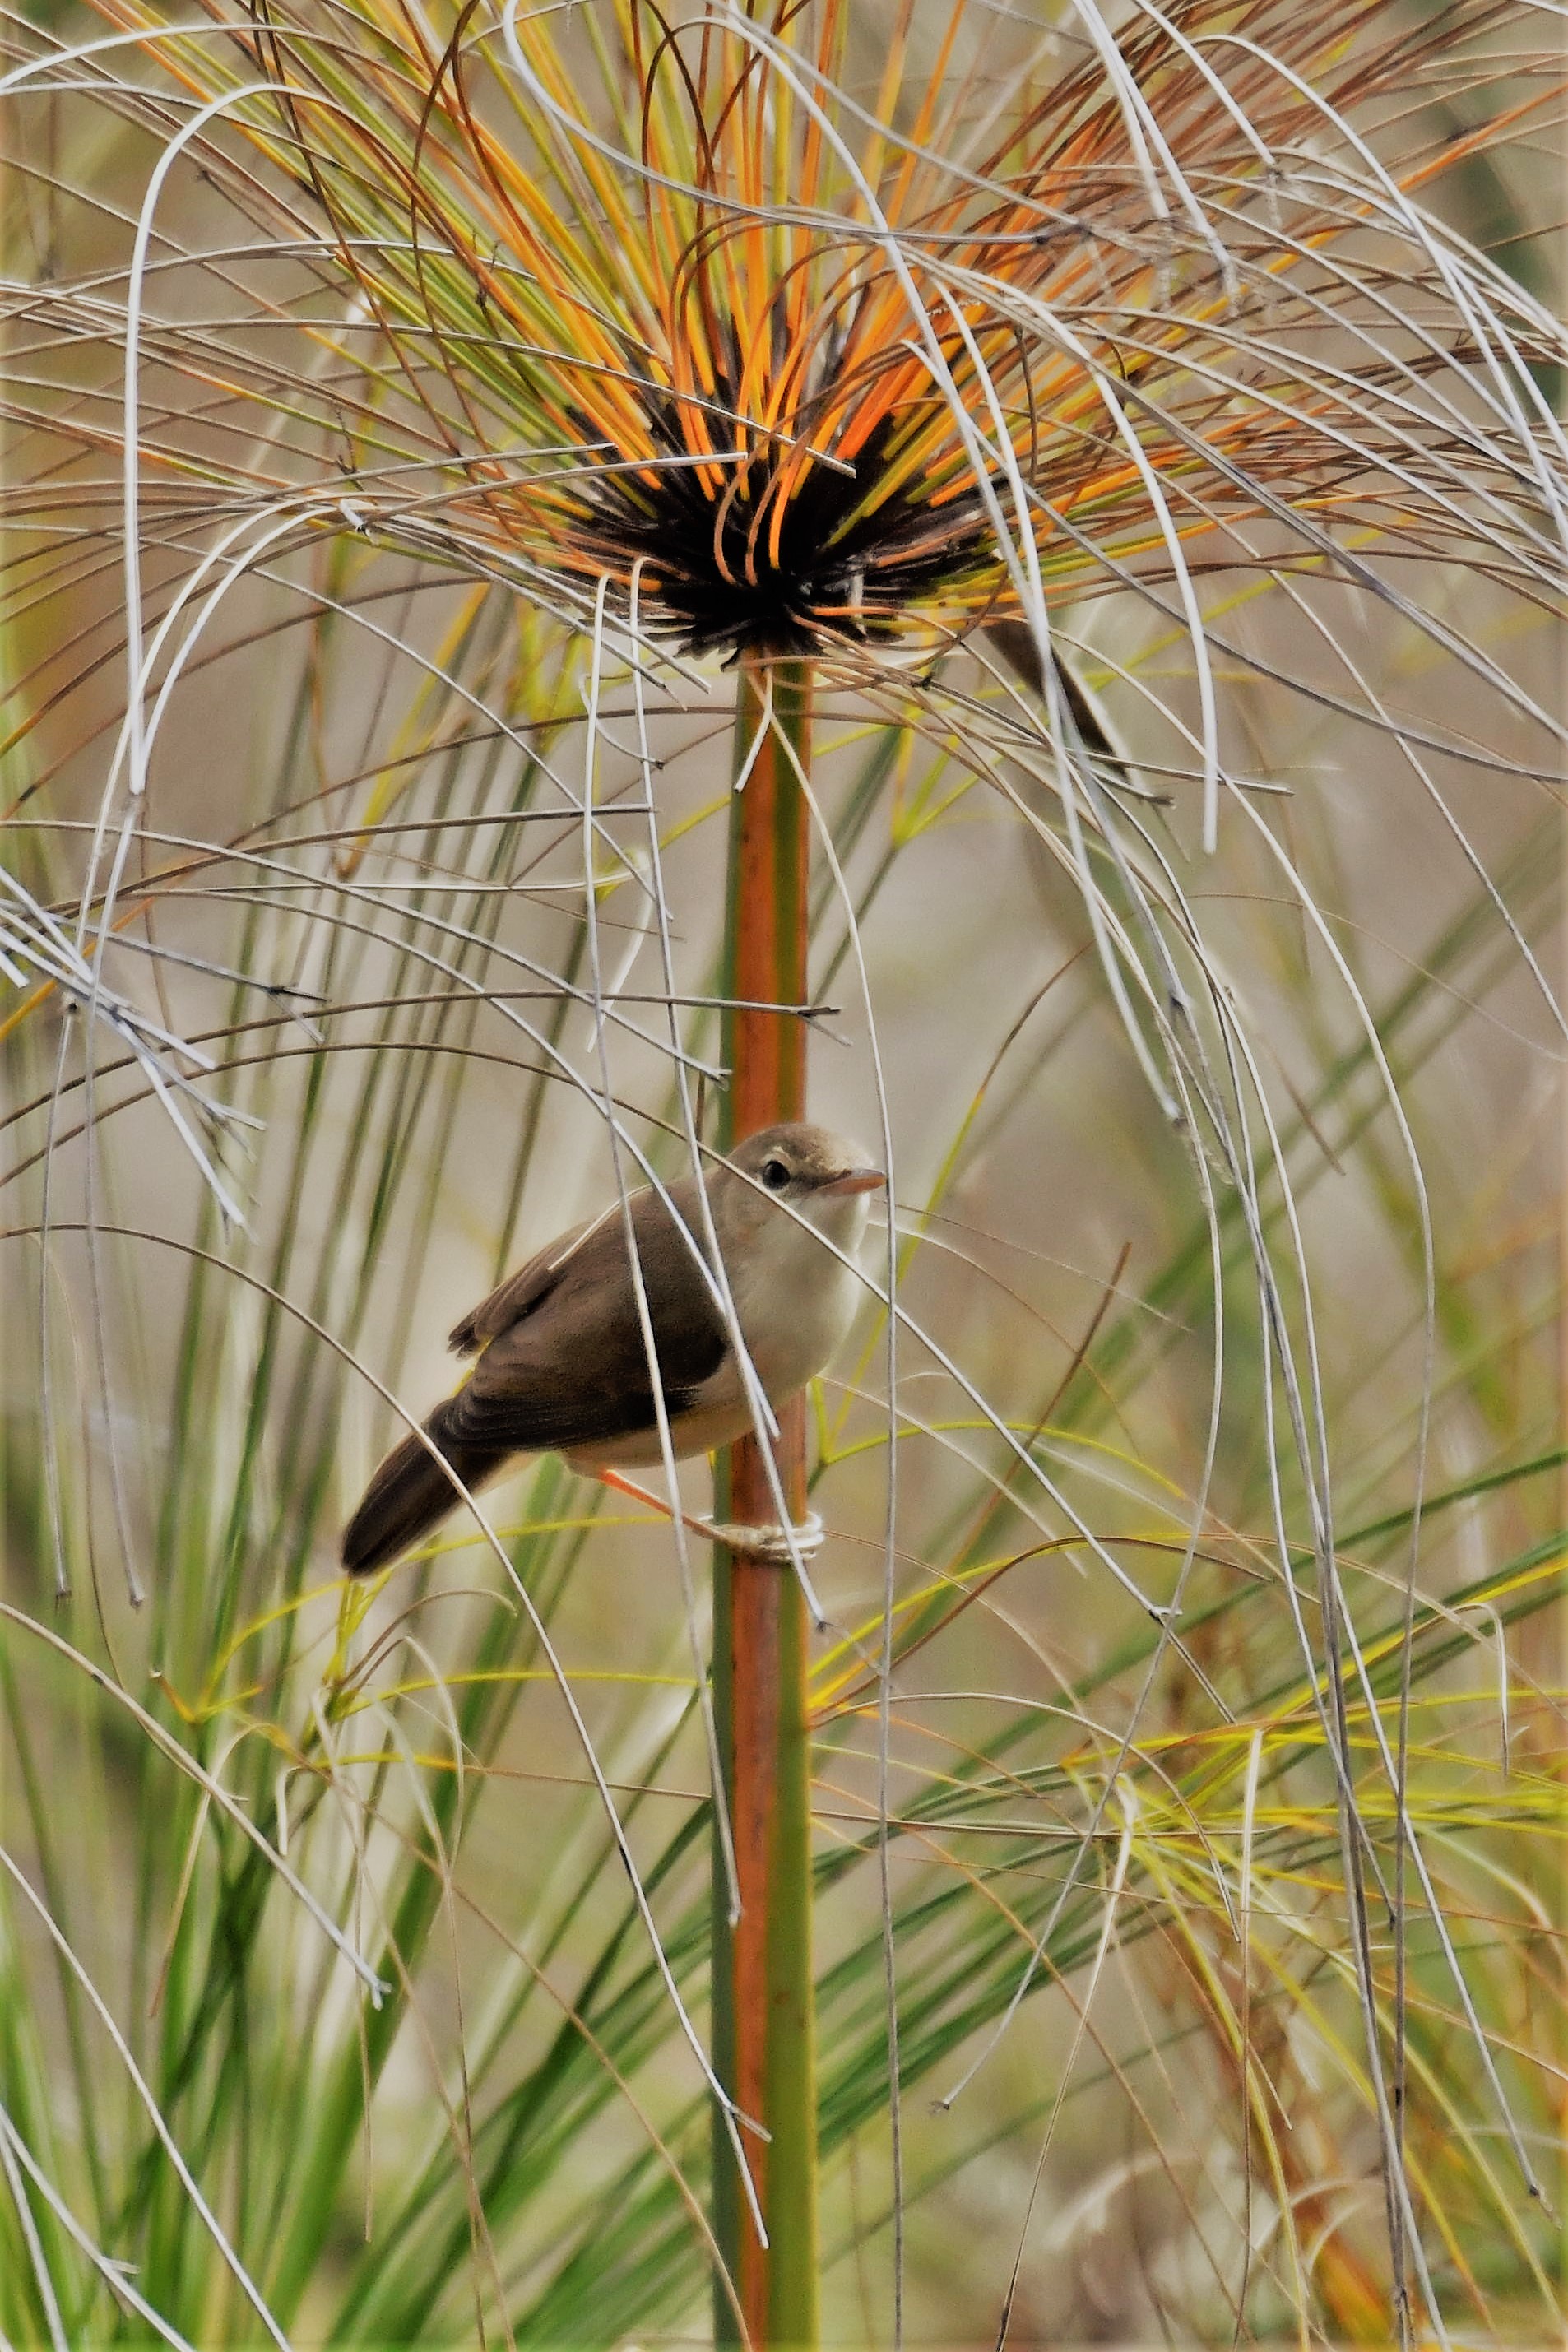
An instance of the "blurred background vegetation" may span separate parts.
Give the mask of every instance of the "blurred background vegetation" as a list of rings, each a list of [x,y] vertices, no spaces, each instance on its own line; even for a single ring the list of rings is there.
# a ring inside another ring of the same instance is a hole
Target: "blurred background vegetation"
[[[811,1108],[875,1142],[881,1081],[894,1144],[901,1305],[888,1812],[902,2095],[905,2323],[910,2342],[1385,2341],[1393,2326],[1386,2153],[1403,2144],[1418,2329],[1532,2343],[1555,2334],[1563,2134],[1563,820],[1549,728],[1476,676],[1468,646],[1553,712],[1562,641],[1508,551],[1400,574],[1419,612],[1346,569],[1242,565],[1237,541],[1204,577],[1225,793],[1215,849],[1200,846],[1201,699],[1189,634],[1132,589],[1062,602],[1057,644],[1133,762],[1120,806],[1183,888],[1225,1016],[1256,1059],[1230,1088],[1246,1182],[1171,1121],[1131,1050],[1098,952],[1046,753],[1016,740],[1036,703],[987,638],[823,673],[812,782],[835,856],[814,870]],[[275,548],[235,540],[236,573],[156,710],[156,744],[133,826],[104,802],[126,709],[118,456],[128,282],[149,177],[191,116],[177,74],[143,51],[62,63],[11,100],[5,190],[10,583],[5,611],[5,1614],[0,1619],[0,2332],[14,2343],[611,2344],[700,2334],[711,2292],[706,2091],[644,1928],[539,1629],[476,1531],[458,1522],[370,1594],[344,1591],[337,1529],[398,1423],[448,1380],[443,1335],[490,1281],[607,1196],[588,913],[596,919],[614,1088],[630,1130],[660,1173],[684,1166],[649,824],[657,823],[677,1036],[711,1106],[719,1023],[733,680],[712,660],[638,697],[631,667],[547,597],[386,533],[353,502]],[[879,1657],[889,1415],[884,1326],[871,1298],[813,1402],[827,1631],[814,1648],[825,2328],[836,2343],[889,2334],[891,2122],[880,1888]],[[695,1658],[705,1658],[667,1527],[620,1507],[546,1458],[494,1496],[496,1525],[567,1677],[635,1853],[666,1958],[693,2016],[705,2020],[710,1826]],[[236,191],[271,168],[231,125],[174,159],[159,214],[142,360],[146,515],[140,577],[150,616],[168,609],[234,514],[211,486],[216,453],[329,450],[310,371],[342,360],[302,251],[263,250]],[[1487,144],[1542,48],[1523,17],[1468,19],[1471,49],[1406,107],[1384,95],[1368,134],[1450,143],[1478,134],[1423,199],[1552,300],[1555,101]],[[960,11],[965,103],[983,112],[1059,68],[1049,10]],[[1342,1593],[1338,1675],[1325,1667],[1313,1510],[1280,1349],[1317,1381]],[[843,85],[870,104],[889,40],[931,70],[951,12],[854,11]],[[1381,2127],[1353,1951],[1340,1799],[1366,1882]],[[8,16],[8,63],[103,37],[85,11]],[[1079,1538],[1060,1504],[1162,1604],[1180,1595],[1163,1633]],[[114,866],[111,952],[75,930]],[[584,874],[585,697],[601,825]],[[1409,35],[1425,12],[1367,8],[1368,39]],[[345,47],[385,34],[366,8],[333,20]],[[1060,1506],[1022,1475],[1003,1423],[1053,1483]]]

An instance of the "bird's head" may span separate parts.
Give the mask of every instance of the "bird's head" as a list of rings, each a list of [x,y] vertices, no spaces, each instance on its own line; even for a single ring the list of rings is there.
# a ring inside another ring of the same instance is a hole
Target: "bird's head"
[[[852,1255],[865,1230],[869,1194],[884,1186],[887,1179],[860,1145],[817,1126],[803,1122],[774,1125],[747,1137],[730,1155],[730,1167],[742,1181],[729,1187],[737,1223],[748,1225],[766,1215],[769,1201],[778,1202],[809,1223],[839,1250]]]

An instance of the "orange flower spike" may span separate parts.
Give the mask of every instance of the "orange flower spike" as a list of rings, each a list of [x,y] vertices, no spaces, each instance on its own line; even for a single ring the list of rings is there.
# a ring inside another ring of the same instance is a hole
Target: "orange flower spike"
[[[676,275],[672,291],[668,356],[671,384],[690,395],[681,403],[678,428],[684,445],[694,456],[720,457],[734,450],[734,432],[726,414],[731,404],[721,373],[721,318],[714,300],[706,252],[718,232],[710,230],[689,249]],[[700,467],[697,477],[710,499],[721,498],[733,474],[733,465],[719,464]]]
[[[732,79],[724,80],[722,100],[711,95],[711,83],[734,56],[732,42],[711,44],[704,36],[702,72],[696,100],[700,120],[707,125],[704,143],[710,165],[704,175],[717,201],[697,208],[693,235],[700,239],[701,271],[700,285],[710,326],[715,388],[721,369],[729,368],[731,338],[725,321],[732,327],[735,339],[746,342],[744,325],[751,288],[765,282],[765,266],[757,266],[755,240],[763,232],[735,207],[749,203],[729,152],[736,132],[735,110],[741,95]],[[744,444],[737,438],[726,446],[739,450]],[[753,243],[744,242],[749,226]]]
[[[914,122],[903,139],[899,170],[881,205],[885,216],[896,226],[908,220],[920,172],[925,167],[919,151],[930,144],[940,93],[943,89],[963,12],[956,7],[952,11],[933,69],[924,81]],[[896,83],[886,104],[879,107],[879,120],[889,122],[894,121],[900,89]]]
[[[867,133],[867,142],[858,160],[862,173],[874,188],[881,185],[891,140],[884,127],[895,121],[900,96],[906,81],[906,52],[915,0],[900,0],[898,17],[892,31],[883,66],[882,78],[870,110],[878,127]]]
[[[795,187],[783,190],[779,200],[811,212],[822,208],[825,134],[817,113],[810,107],[802,107],[803,129],[799,166]],[[842,18],[838,0],[832,0],[825,11],[815,64],[819,80],[832,80],[842,44]],[[797,271],[791,280],[787,336],[792,346],[797,344],[804,333],[809,304],[810,286],[806,272]],[[804,229],[797,232],[797,242],[816,251],[816,234]]]

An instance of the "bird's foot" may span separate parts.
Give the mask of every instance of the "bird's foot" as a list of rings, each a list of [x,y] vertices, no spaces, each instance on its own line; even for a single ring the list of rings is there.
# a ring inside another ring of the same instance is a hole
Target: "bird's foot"
[[[702,1531],[712,1540],[732,1551],[773,1565],[786,1566],[812,1559],[820,1549],[826,1537],[823,1523],[817,1513],[810,1512],[803,1522],[788,1528],[777,1523],[752,1525],[708,1519],[701,1522]]]

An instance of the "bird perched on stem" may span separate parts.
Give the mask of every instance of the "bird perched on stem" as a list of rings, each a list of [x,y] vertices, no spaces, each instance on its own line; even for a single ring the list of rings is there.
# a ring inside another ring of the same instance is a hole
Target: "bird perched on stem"
[[[858,1298],[853,1260],[866,1227],[869,1194],[886,1181],[858,1147],[815,1125],[776,1124],[752,1135],[703,1178],[707,1215],[694,1178],[637,1192],[551,1243],[456,1326],[450,1347],[477,1360],[462,1385],[384,1459],[345,1530],[341,1557],[351,1574],[383,1569],[426,1537],[460,1499],[455,1479],[471,1494],[520,1453],[557,1451],[577,1470],[614,1481],[613,1465],[655,1463],[662,1454],[652,1366],[656,1362],[673,1451],[678,1459],[722,1446],[753,1428],[754,1408],[723,1295],[726,1285],[751,1366],[771,1408],[779,1406],[825,1367],[847,1332]],[[779,1550],[789,1541],[780,1528],[714,1530],[742,1549]],[[647,1309],[648,1347],[627,1242],[628,1218]],[[710,1257],[710,1215],[723,1278]]]

